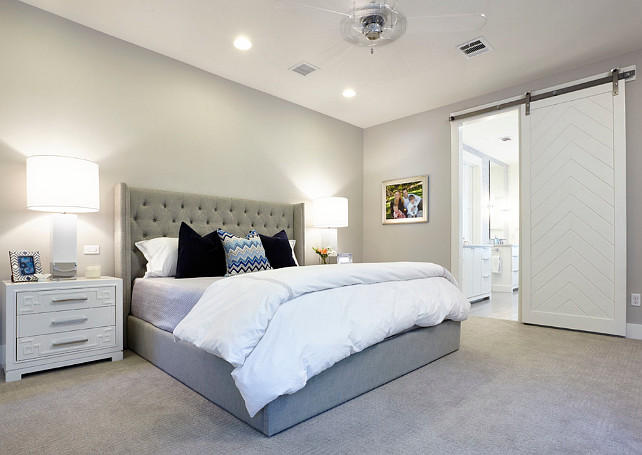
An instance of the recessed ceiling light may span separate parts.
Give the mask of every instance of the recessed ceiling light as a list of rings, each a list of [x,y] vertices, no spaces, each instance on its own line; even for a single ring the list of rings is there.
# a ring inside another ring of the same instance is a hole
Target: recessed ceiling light
[[[355,96],[356,94],[356,93],[353,89],[349,88],[348,88],[343,91],[343,96],[347,98],[351,98]]]
[[[235,47],[240,50],[248,50],[252,47],[252,43],[251,42],[247,37],[243,36],[240,36],[235,39],[234,44]]]

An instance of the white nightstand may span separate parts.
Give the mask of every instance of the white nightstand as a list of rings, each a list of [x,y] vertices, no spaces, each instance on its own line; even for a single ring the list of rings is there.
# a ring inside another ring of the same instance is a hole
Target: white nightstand
[[[2,282],[2,296],[0,334],[0,366],[4,369],[6,382],[20,380],[22,374],[112,357],[112,361],[122,360],[123,339],[122,308],[122,279],[103,276],[97,279],[80,279],[64,281],[30,282],[22,283]]]

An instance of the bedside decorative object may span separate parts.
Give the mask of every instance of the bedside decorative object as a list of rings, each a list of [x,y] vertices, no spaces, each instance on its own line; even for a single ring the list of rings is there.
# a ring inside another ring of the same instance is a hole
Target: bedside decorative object
[[[13,282],[21,282],[36,281],[39,279],[36,275],[42,273],[40,255],[39,251],[30,251],[25,250],[21,251],[9,251],[10,262]]]
[[[36,273],[35,276],[39,282],[48,281],[50,280],[51,276],[51,274],[49,273],[45,274],[41,273]]]
[[[99,279],[80,279],[72,281],[57,281],[20,283],[2,282],[1,329],[0,366],[5,370],[5,380],[9,382],[21,379],[22,374],[107,358],[122,360],[123,338],[122,280],[118,278],[104,277]]]
[[[352,263],[352,254],[350,253],[337,253],[337,264],[345,264]]]
[[[87,160],[69,157],[40,155],[27,157],[27,209],[58,213],[52,217],[53,223],[52,228],[51,269],[54,279],[66,278],[71,279],[76,278],[77,238],[77,217],[75,213],[95,212],[99,210],[99,172],[97,164]]]
[[[428,175],[391,180],[382,182],[382,224],[388,224],[419,223],[428,221],[429,198],[428,179]]]
[[[330,247],[322,248],[317,248],[313,247],[313,249],[320,257],[321,263],[323,264],[327,264],[327,262],[328,256],[334,252]]]

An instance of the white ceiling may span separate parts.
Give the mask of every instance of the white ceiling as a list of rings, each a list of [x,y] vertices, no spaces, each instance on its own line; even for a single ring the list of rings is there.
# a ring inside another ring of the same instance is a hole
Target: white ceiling
[[[347,47],[339,31],[342,16],[323,13],[307,14],[300,8],[277,8],[284,1],[257,0],[22,0],[27,3],[68,19],[223,77],[363,128],[460,101],[612,56],[639,49],[642,42],[642,0],[403,0],[394,1],[405,16],[429,16],[483,12],[487,18],[486,26],[476,31],[455,31],[448,19],[409,20],[407,33],[392,45],[377,48],[373,56],[366,47]],[[480,36],[484,36],[495,50],[468,60],[456,49],[457,45]],[[332,9],[348,11],[352,2],[348,0],[296,0]],[[304,60],[321,69],[304,77],[288,69]],[[247,35],[254,42],[251,50],[242,53],[231,45],[239,34]],[[351,100],[340,95],[346,87],[352,87],[358,94]]]
[[[463,123],[462,130],[462,137],[463,143],[483,153],[507,164],[513,164],[519,162],[519,145],[520,141],[519,132],[519,110],[513,109],[501,113],[482,117],[482,118]],[[510,136],[511,140],[503,141],[499,138],[505,138]]]

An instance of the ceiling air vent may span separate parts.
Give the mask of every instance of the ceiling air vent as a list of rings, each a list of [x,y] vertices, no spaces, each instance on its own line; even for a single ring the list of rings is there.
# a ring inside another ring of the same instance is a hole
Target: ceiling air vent
[[[457,46],[463,53],[468,59],[472,58],[481,54],[492,50],[492,48],[486,39],[481,37],[475,39]]]
[[[316,67],[310,64],[305,62],[302,62],[298,64],[289,69],[303,76],[306,76],[311,73],[319,69],[319,68]]]

